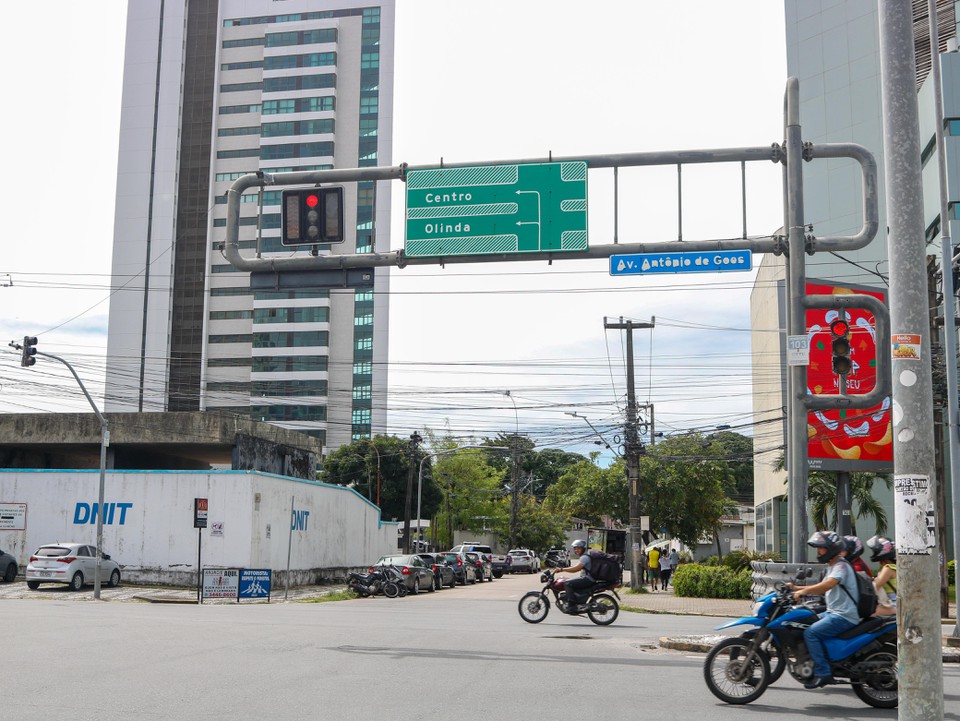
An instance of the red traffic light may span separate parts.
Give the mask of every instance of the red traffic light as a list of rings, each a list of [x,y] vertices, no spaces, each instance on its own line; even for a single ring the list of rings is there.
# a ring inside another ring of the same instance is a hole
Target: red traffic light
[[[830,328],[833,335],[837,337],[847,336],[849,330],[849,325],[847,321],[842,319],[839,319],[832,322]]]
[[[319,203],[319,199],[318,195],[314,194],[310,194],[306,196],[304,201],[307,206],[311,208],[316,207]]]

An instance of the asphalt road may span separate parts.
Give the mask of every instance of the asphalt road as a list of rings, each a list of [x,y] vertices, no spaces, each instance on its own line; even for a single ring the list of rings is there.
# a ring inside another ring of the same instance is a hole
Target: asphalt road
[[[173,605],[115,601],[93,602],[65,592],[3,600],[0,607],[5,627],[0,678],[0,718],[27,721],[67,718],[74,720],[254,721],[260,719],[357,719],[511,721],[527,718],[651,718],[659,720],[716,718],[799,719],[895,719],[896,712],[867,708],[846,688],[806,691],[789,678],[782,679],[754,704],[735,707],[722,704],[707,691],[701,676],[703,656],[661,649],[657,644],[659,636],[707,633],[721,619],[623,612],[612,627],[597,627],[584,618],[565,617],[553,610],[544,622],[534,626],[520,620],[516,608],[520,594],[537,586],[535,577],[519,577],[400,599],[379,598],[327,603]],[[960,669],[947,667],[945,673],[947,719],[960,721]]]

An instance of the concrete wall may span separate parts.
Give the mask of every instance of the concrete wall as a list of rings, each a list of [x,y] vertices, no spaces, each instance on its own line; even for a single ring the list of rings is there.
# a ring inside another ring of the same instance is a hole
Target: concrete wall
[[[284,581],[290,542],[291,585],[311,584],[326,578],[342,578],[347,570],[366,566],[385,554],[396,552],[397,523],[380,521],[380,510],[351,489],[257,472],[229,471],[190,472],[132,471],[107,473],[105,480],[103,550],[121,564],[125,581],[192,586],[196,583],[198,532],[193,526],[194,498],[209,499],[208,527],[201,531],[201,565],[273,569],[275,584]],[[0,470],[0,503],[27,503],[26,526],[23,530],[0,530],[0,548],[16,556],[22,568],[38,546],[57,541],[95,543],[99,473],[95,471],[52,471]]]

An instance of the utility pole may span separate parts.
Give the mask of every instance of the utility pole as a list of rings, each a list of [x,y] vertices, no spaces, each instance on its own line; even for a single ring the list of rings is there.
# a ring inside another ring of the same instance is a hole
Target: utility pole
[[[925,265],[925,243],[912,6],[907,0],[879,2],[879,37],[887,209],[891,326],[892,338],[910,347],[911,354],[892,354],[893,405],[896,409],[894,434],[894,507],[897,551],[899,688],[898,718],[902,721],[929,721],[945,718],[939,600],[933,590],[939,586],[938,550],[934,529],[937,479],[934,464],[932,402],[931,343],[920,343],[928,328]]]
[[[641,501],[639,485],[639,458],[641,447],[638,434],[637,421],[638,408],[636,403],[633,346],[633,329],[651,329],[655,327],[655,317],[649,323],[643,322],[625,321],[621,316],[618,322],[609,322],[604,317],[604,328],[625,330],[627,335],[626,349],[627,397],[625,432],[625,456],[628,487],[630,539],[631,549],[631,588],[635,590],[642,586],[641,571],[639,567],[639,550],[641,542],[640,515]]]
[[[413,493],[413,483],[417,470],[417,460],[419,445],[423,439],[416,431],[410,437],[408,456],[408,478],[405,501],[404,526],[403,543],[404,553],[410,554],[410,533],[412,497]]]

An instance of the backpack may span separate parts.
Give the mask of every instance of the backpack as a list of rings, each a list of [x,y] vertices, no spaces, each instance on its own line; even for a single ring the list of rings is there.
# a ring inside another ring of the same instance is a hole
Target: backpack
[[[619,558],[613,555],[605,553],[599,550],[592,549],[587,552],[591,560],[589,575],[596,581],[610,582],[620,580],[622,576],[622,568]]]
[[[854,599],[842,582],[839,584],[841,589],[854,601],[860,618],[864,620],[870,618],[876,611],[878,604],[878,597],[874,586],[871,579],[864,573],[860,571],[854,571],[854,576],[856,581],[858,593],[858,598]]]

